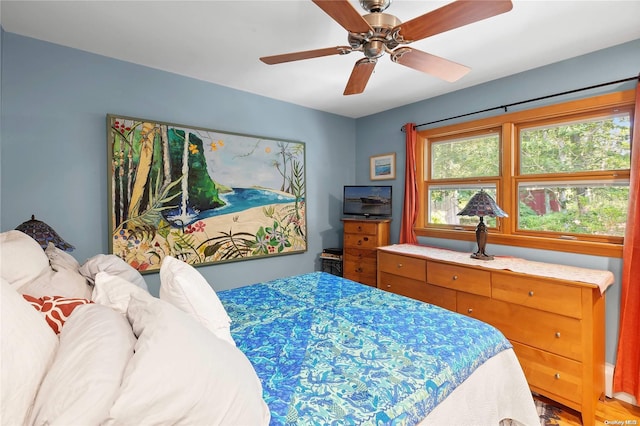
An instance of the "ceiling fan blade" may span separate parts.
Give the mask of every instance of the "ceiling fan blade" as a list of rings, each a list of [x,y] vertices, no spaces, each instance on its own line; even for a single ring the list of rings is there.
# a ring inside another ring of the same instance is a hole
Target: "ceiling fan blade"
[[[358,60],[355,64],[344,92],[343,95],[359,94],[363,92],[374,69],[377,61],[366,58]]]
[[[311,0],[319,7],[339,24],[348,31],[354,33],[365,33],[373,31],[369,24],[351,4],[348,0]]]
[[[401,47],[392,52],[391,59],[392,61],[419,71],[430,74],[449,82],[453,82],[458,80],[470,71],[470,68],[465,66],[448,60],[419,50],[406,47]]]
[[[457,0],[442,7],[410,20],[397,26],[400,35],[406,43],[422,39],[479,21],[510,11],[513,6],[511,0]]]
[[[326,48],[290,53],[264,57],[259,58],[261,61],[269,65],[314,58],[339,54],[347,54],[351,52],[352,48],[348,46],[338,46],[334,47]]]

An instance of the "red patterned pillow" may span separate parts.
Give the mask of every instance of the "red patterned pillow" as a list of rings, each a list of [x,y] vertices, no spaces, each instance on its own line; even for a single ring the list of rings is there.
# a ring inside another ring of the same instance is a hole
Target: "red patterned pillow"
[[[43,313],[47,322],[57,335],[59,334],[65,322],[76,307],[93,302],[87,299],[75,298],[71,298],[60,296],[45,296],[41,298],[37,298],[27,295],[22,296],[37,310]]]
[[[38,298],[29,295],[23,294],[23,298],[33,306],[37,311],[41,311],[42,305],[42,300]]]

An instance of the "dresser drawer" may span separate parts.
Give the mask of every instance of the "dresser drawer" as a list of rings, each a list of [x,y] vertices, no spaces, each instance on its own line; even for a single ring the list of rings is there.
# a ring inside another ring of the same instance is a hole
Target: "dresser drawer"
[[[491,296],[491,276],[490,272],[481,270],[440,263],[427,262],[427,283],[456,290],[488,297]]]
[[[425,282],[385,272],[380,272],[378,287],[381,289],[435,305],[452,311],[456,311],[456,291],[427,284]]]
[[[359,273],[370,274],[375,276],[377,274],[377,270],[375,261],[366,260],[353,260],[349,258],[343,260],[343,268],[345,273],[349,271],[355,273]]]
[[[422,300],[428,303],[439,306],[445,309],[456,312],[457,308],[457,300],[456,291],[447,288],[426,284],[426,297]]]
[[[379,244],[375,235],[352,234],[344,233],[344,247],[365,248],[373,249],[377,248]]]
[[[365,257],[361,258],[343,257],[343,277],[360,282],[365,283],[369,285],[376,286],[377,279],[377,266],[375,257]]]
[[[422,300],[427,297],[426,290],[426,284],[420,281],[384,272],[381,272],[379,277],[378,288],[387,291],[415,299]]]
[[[582,361],[581,321],[576,319],[512,304],[497,300],[459,292],[457,296],[457,311],[495,326],[510,340],[518,342],[525,342],[530,346],[578,361]]]
[[[354,269],[352,268],[348,269],[346,264],[343,271],[343,277],[360,283],[368,285],[372,287],[377,287],[377,277],[375,273],[372,274],[365,270]]]
[[[582,392],[582,363],[542,351],[516,342],[512,342],[514,350],[523,369],[529,385],[539,392],[549,395],[550,397],[557,396],[561,397],[579,404],[581,400]]]
[[[378,257],[379,267],[381,271],[390,273],[425,282],[426,278],[426,260],[378,251]]]
[[[344,233],[365,234],[372,235],[376,235],[378,228],[378,224],[374,222],[369,223],[361,221],[354,222],[344,221]]]
[[[377,254],[376,250],[370,249],[345,248],[343,254],[343,259],[353,261],[367,261],[375,264],[377,261]]]
[[[581,289],[555,282],[532,278],[494,272],[492,276],[492,298],[533,308],[577,318],[581,318],[582,314],[581,297]]]

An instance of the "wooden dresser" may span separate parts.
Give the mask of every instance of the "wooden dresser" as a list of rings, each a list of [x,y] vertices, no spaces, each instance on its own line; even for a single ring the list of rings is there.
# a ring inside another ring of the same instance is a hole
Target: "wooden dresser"
[[[511,341],[532,391],[550,398],[581,412],[584,426],[595,424],[595,410],[597,402],[604,394],[605,349],[604,345],[605,303],[604,291],[613,281],[613,274],[608,271],[601,271],[536,262],[507,257],[489,261],[470,259],[469,254],[441,249],[408,245],[381,247],[378,251],[378,288],[390,291],[443,307],[494,325]]]
[[[344,225],[343,246],[343,277],[375,287],[377,282],[377,248],[381,246],[385,246],[389,244],[390,226],[390,219],[352,219],[344,218],[342,220]]]

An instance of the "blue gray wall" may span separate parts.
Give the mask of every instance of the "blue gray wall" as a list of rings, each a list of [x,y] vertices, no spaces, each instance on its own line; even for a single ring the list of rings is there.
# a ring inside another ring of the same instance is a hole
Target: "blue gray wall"
[[[306,143],[306,158],[308,249],[307,253],[201,267],[200,271],[217,290],[235,287],[273,278],[320,269],[318,255],[324,247],[341,245],[340,229],[342,186],[355,180],[355,123],[352,119],[313,110],[200,81],[5,32],[2,36],[2,63],[1,192],[0,227],[3,232],[14,228],[33,214],[50,225],[66,240],[77,247],[73,254],[80,262],[98,253],[105,253],[108,248],[106,113],[110,113],[280,139],[301,141]],[[153,292],[159,287],[158,273],[145,275]]]
[[[306,142],[309,251],[301,254],[207,266],[198,269],[217,291],[264,280],[319,269],[318,254],[323,247],[341,245],[341,199],[343,184],[369,184],[369,156],[390,152],[397,153],[397,179],[383,183],[393,185],[395,218],[392,224],[392,243],[398,240],[404,176],[404,134],[399,129],[407,122],[422,123],[468,112],[636,75],[640,72],[640,40],[381,113],[355,120],[309,109],[200,81],[0,31],[0,91],[0,231],[12,229],[33,215],[51,225],[78,249],[72,253],[80,261],[108,249],[106,113],[112,113],[261,136]],[[619,280],[621,263],[618,259],[498,246],[490,247],[494,254],[507,253],[529,259],[612,270]],[[620,283],[607,290],[607,362],[614,362],[618,326]],[[421,238],[422,243],[468,251],[474,250],[473,243]],[[549,103],[634,87],[629,83],[544,102]],[[156,273],[144,276],[155,293],[160,283]]]
[[[393,210],[398,213],[392,223],[392,241],[398,242],[403,195],[405,166],[404,135],[400,130],[406,122],[420,124],[485,109],[636,76],[640,74],[640,39],[631,42],[500,79],[448,94],[366,117],[357,120],[356,169],[356,182],[363,185],[369,182],[369,156],[395,151],[397,155],[397,178],[393,181],[384,181],[393,184],[394,195]],[[491,254],[506,254],[543,262],[550,262],[612,271],[616,277],[616,283],[606,293],[606,361],[614,364],[619,318],[621,260],[617,258],[569,254],[561,252],[492,245],[489,238]],[[634,89],[636,82],[628,82],[509,108],[509,112],[611,92]],[[431,238],[419,238],[420,243],[447,248],[471,252],[475,249],[475,243]],[[421,130],[501,114],[502,110],[491,112],[419,128]]]

